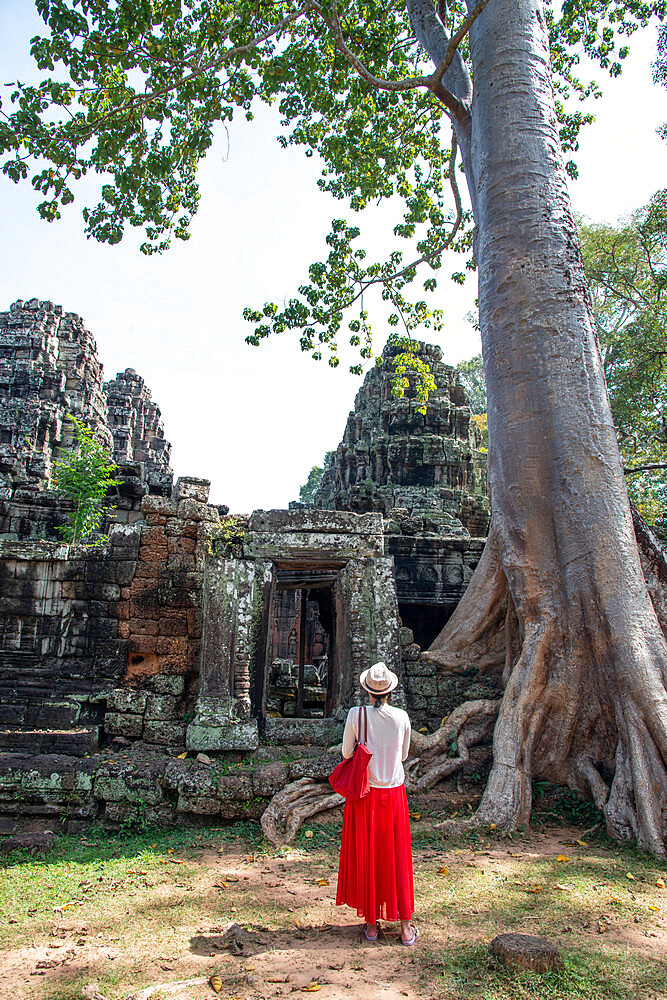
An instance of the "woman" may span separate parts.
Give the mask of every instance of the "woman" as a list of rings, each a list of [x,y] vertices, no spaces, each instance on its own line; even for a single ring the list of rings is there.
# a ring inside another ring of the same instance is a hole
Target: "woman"
[[[366,710],[367,737],[366,744],[372,756],[369,763],[370,793],[362,799],[347,799],[345,803],[336,904],[349,904],[366,920],[365,936],[370,942],[378,939],[377,918],[393,921],[401,919],[401,943],[408,947],[415,944],[420,932],[411,923],[414,907],[412,853],[407,798],[405,794],[403,761],[408,757],[411,727],[407,712],[389,705],[390,694],[398,685],[398,677],[380,661],[361,674],[359,683],[369,694],[372,707]],[[355,707],[349,711],[344,732],[342,750],[344,758],[352,757],[355,745],[364,736],[363,709]]]

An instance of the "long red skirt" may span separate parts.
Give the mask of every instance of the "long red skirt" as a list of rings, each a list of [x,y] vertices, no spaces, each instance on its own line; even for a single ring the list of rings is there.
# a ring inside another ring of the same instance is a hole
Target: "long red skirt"
[[[414,911],[414,897],[411,840],[407,799],[404,785],[392,788],[372,788],[367,796],[359,800],[345,800],[338,878],[336,905],[346,904],[356,909],[358,915],[373,925],[379,918],[385,920],[410,919]]]

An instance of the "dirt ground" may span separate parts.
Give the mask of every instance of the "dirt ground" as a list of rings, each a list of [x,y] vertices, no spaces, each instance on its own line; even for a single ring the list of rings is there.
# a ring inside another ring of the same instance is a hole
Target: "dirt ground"
[[[117,1000],[202,1000],[216,996],[254,1000],[316,992],[325,1000],[354,997],[360,1000],[426,1000],[437,997],[464,997],[442,978],[443,962],[466,946],[486,946],[497,933],[512,931],[549,936],[566,954],[589,949],[618,961],[628,960],[628,977],[645,962],[654,970],[653,987],[636,995],[656,1000],[667,998],[667,965],[661,987],[660,967],[667,954],[667,896],[660,863],[623,852],[608,842],[589,844],[578,830],[558,827],[501,840],[488,835],[475,843],[443,838],[424,823],[413,823],[418,942],[413,949],[400,945],[397,925],[383,924],[376,945],[364,941],[361,922],[349,908],[335,906],[337,854],[335,828],[312,824],[291,848],[251,847],[242,839],[219,841],[206,830],[190,844],[168,848],[166,840],[129,849],[119,839],[107,862],[94,860],[94,842],[82,841],[88,852],[80,863],[63,856],[50,868],[46,857],[36,875],[18,880],[2,921],[4,941],[0,955],[0,997],[16,1000]]]

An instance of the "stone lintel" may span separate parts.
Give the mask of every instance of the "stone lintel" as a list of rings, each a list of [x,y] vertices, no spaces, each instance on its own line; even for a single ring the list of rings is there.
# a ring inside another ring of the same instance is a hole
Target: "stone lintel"
[[[376,512],[360,514],[343,511],[307,509],[293,510],[278,509],[269,511],[257,510],[251,513],[248,530],[252,533],[263,533],[270,534],[276,532],[328,534],[347,534],[366,536],[381,536],[383,531],[382,515]]]
[[[269,559],[275,562],[311,564],[326,564],[336,566],[342,566],[352,558],[376,557],[384,555],[384,542],[382,534],[374,535],[343,533],[297,532],[299,531],[286,531],[249,532],[243,539],[243,550],[245,558],[260,558]]]

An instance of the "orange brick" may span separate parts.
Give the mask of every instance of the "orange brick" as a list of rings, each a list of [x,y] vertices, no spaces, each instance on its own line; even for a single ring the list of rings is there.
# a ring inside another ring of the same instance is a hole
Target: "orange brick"
[[[132,652],[147,654],[151,654],[156,652],[156,644],[159,640],[152,636],[138,635],[130,634],[130,648]]]
[[[130,616],[130,605],[128,600],[122,600],[111,606],[112,614],[114,607],[116,616],[119,620],[124,621],[128,620]]]
[[[159,637],[156,641],[156,651],[160,654],[171,654],[186,655],[188,648],[187,639],[184,637]]]

